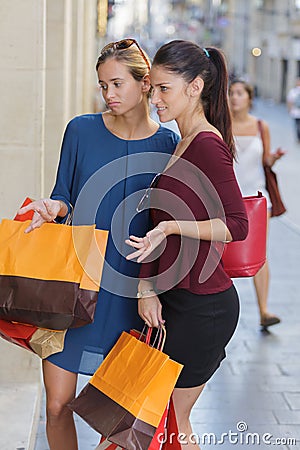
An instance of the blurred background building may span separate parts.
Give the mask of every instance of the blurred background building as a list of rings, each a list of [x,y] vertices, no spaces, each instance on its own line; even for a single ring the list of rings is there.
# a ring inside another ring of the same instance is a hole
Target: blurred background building
[[[230,75],[245,78],[255,85],[258,95],[278,103],[285,102],[287,93],[300,75],[300,0],[84,0],[0,0],[0,38],[1,42],[0,75],[0,131],[0,217],[12,218],[25,197],[39,198],[48,196],[53,186],[63,132],[68,121],[76,115],[100,110],[104,108],[97,85],[95,65],[99,51],[107,42],[128,37],[135,37],[152,57],[158,46],[171,39],[190,39],[203,46],[217,46],[223,49],[227,58]],[[40,374],[37,359],[0,340],[0,351],[6,355],[0,364],[0,383],[13,382],[25,372],[38,382]]]
[[[0,69],[0,128],[1,132],[0,149],[0,207],[1,217],[12,217],[25,196],[36,198],[48,196],[54,181],[62,135],[66,122],[75,114],[92,111],[95,87],[95,58],[97,51],[97,0],[0,0],[0,34],[1,48]]]
[[[204,46],[214,45],[224,49],[231,76],[243,77],[255,85],[258,95],[284,103],[288,90],[294,85],[296,77],[300,75],[300,0],[182,0],[0,0],[1,69],[0,73],[1,107],[1,134],[0,151],[2,163],[0,167],[0,200],[1,216],[11,217],[25,195],[39,197],[48,195],[53,185],[62,135],[67,121],[76,114],[101,110],[103,106],[98,89],[94,65],[100,48],[109,41],[135,36],[152,57],[158,45],[175,38],[190,39]]]
[[[259,95],[280,102],[285,102],[287,90],[294,85],[296,77],[300,75],[300,0],[214,0],[141,0],[137,2],[133,0],[113,0],[109,2],[110,14],[105,37],[109,39],[121,38],[126,35],[133,35],[142,42],[151,55],[158,46],[167,40],[179,38],[192,40],[204,46],[214,45],[222,48],[226,55],[230,73],[237,76],[246,78],[255,85]]]

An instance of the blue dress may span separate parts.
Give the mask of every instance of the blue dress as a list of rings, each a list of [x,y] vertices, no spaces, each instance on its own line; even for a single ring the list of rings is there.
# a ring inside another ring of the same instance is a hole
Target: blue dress
[[[124,242],[129,234],[144,235],[150,227],[148,209],[137,214],[136,207],[155,174],[163,170],[179,139],[178,135],[172,131],[160,126],[156,133],[150,137],[138,140],[125,140],[114,135],[106,128],[101,113],[78,116],[71,120],[67,126],[63,140],[56,182],[51,195],[52,199],[63,200],[66,204],[74,206],[73,225],[96,223],[96,228],[109,230],[109,235],[103,272],[94,321],[93,323],[82,327],[68,330],[66,335],[64,350],[49,357],[49,361],[58,366],[72,372],[91,375],[97,369],[103,358],[115,343],[122,331],[142,327],[142,322],[138,315],[136,297],[139,268],[137,263],[125,260],[125,256],[132,251]]]

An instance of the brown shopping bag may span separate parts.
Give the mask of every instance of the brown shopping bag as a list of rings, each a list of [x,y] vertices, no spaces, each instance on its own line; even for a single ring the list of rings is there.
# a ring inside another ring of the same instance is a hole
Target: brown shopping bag
[[[67,330],[59,331],[38,328],[31,337],[29,341],[29,345],[32,350],[39,356],[43,359],[48,357],[53,354],[58,353],[62,351],[64,347],[64,343],[65,335]]]
[[[69,407],[79,415],[91,426],[110,441],[128,450],[134,450],[138,448],[142,450],[148,449],[163,415],[179,375],[182,369],[182,365],[170,359],[168,355],[127,333],[123,332],[117,342],[93,376],[90,381],[75,400],[70,403]]]
[[[108,235],[107,231],[95,229],[95,225],[87,226],[72,226],[48,223],[28,234],[24,233],[30,221],[20,222],[4,219],[0,225],[0,318],[11,321],[31,324],[43,328],[58,330],[81,326],[93,321],[100,283]]]
[[[161,419],[158,427],[148,448],[148,450],[162,450],[164,440],[167,433],[166,424],[167,426],[167,418],[169,409],[169,405],[168,405]],[[100,443],[98,445],[94,450],[123,450],[123,448],[111,442],[105,437],[101,437]]]

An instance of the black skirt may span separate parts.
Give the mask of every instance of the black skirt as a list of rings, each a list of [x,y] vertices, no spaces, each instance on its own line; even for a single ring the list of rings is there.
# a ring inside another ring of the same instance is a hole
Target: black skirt
[[[228,290],[219,293],[202,295],[192,293],[184,289],[171,290],[159,295],[162,306],[162,314],[167,332],[166,342],[163,351],[176,361],[185,365],[176,384],[176,388],[186,388],[199,386],[207,382],[214,373],[226,355],[225,348],[232,336],[236,328],[239,315],[239,299],[235,288],[233,284]]]

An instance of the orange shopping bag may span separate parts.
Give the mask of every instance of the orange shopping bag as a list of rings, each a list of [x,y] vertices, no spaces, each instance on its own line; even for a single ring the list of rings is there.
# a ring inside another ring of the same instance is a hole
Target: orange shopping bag
[[[69,407],[78,414],[91,426],[110,441],[127,450],[133,450],[137,448],[144,450],[148,449],[162,418],[175,385],[183,366],[170,359],[168,355],[127,333],[123,332],[115,345],[104,360],[87,385],[75,400],[70,403]],[[161,330],[160,335],[165,332]]]
[[[0,225],[0,318],[5,320],[31,324],[39,327],[60,330],[84,325],[93,321],[94,314],[98,295],[108,235],[108,231],[95,229],[95,225],[87,226],[71,226],[52,223],[46,223],[41,227],[28,234],[24,233],[30,221],[21,222],[3,219]]]

